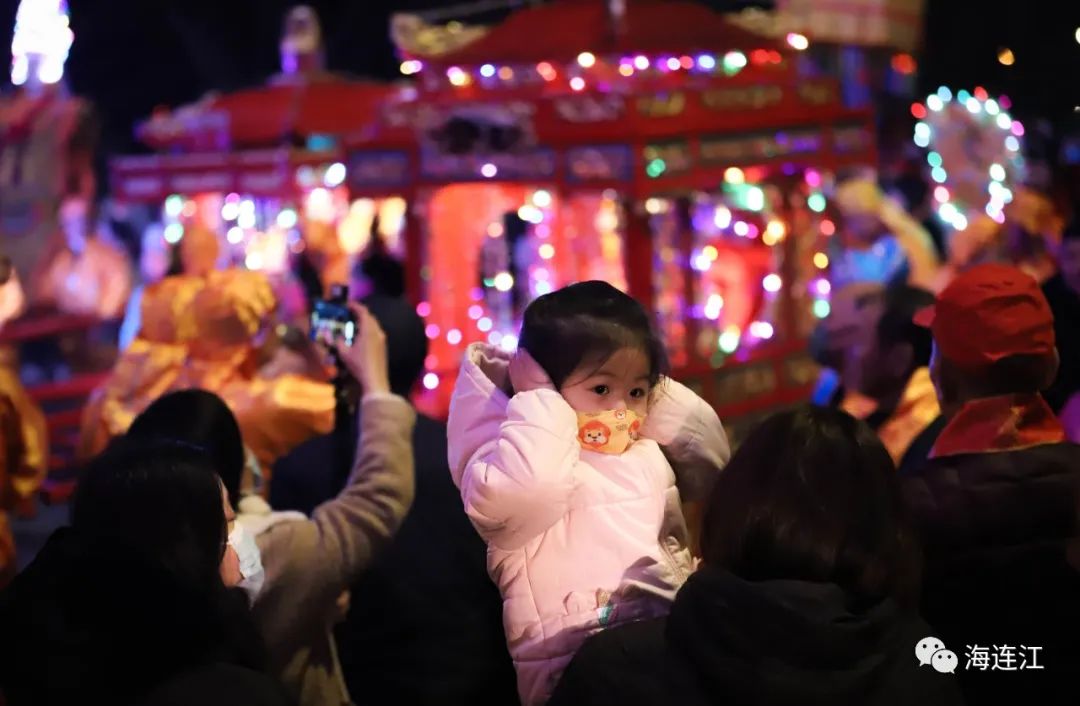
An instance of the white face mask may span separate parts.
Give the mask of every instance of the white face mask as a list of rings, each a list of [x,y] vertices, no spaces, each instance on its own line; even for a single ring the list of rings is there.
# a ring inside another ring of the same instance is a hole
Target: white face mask
[[[263,586],[265,579],[265,574],[261,559],[261,552],[253,535],[244,529],[243,525],[237,522],[228,537],[228,543],[235,550],[239,560],[239,566],[242,579],[238,585],[247,593],[250,603],[254,604]]]

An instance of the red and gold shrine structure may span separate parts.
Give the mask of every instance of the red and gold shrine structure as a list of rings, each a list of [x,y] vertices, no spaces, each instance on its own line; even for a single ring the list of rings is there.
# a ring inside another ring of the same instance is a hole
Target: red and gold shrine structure
[[[289,232],[291,247],[310,239],[310,222],[331,222],[347,252],[358,253],[375,227],[406,264],[408,292],[426,322],[431,349],[417,403],[429,413],[444,414],[464,346],[479,339],[512,349],[523,308],[536,296],[581,279],[603,278],[625,289],[655,312],[678,376],[715,404],[736,435],[759,415],[806,398],[816,371],[806,356],[806,338],[816,319],[829,313],[826,242],[837,230],[827,196],[837,174],[876,163],[872,114],[863,107],[845,106],[836,80],[787,43],[758,35],[694,2],[647,0],[557,0],[516,12],[493,28],[434,27],[425,34],[446,40],[398,47],[412,86],[398,87],[309,78],[213,99],[150,121],[144,139],[164,153],[113,161],[113,193],[134,200],[164,200],[167,225],[181,238],[185,218],[204,216],[235,247],[237,260],[257,269],[267,263],[256,243],[265,233]]]

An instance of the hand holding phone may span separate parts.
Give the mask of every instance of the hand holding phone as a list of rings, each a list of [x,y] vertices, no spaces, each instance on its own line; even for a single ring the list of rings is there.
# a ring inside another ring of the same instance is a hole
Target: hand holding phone
[[[385,334],[378,322],[364,307],[354,302],[347,305],[355,325],[354,345],[347,345],[344,340],[337,340],[334,345],[339,362],[361,385],[365,393],[390,393],[386,340]]]

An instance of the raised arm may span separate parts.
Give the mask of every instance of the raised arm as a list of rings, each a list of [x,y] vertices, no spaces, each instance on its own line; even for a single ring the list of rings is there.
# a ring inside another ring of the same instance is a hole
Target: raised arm
[[[574,485],[574,470],[579,461],[576,415],[559,394],[551,390],[533,390],[519,393],[511,399],[496,437],[484,444],[467,464],[461,477],[460,490],[466,512],[484,539],[500,548],[510,550],[518,548],[550,527],[568,511],[570,498]]]
[[[266,589],[255,605],[271,648],[294,641],[299,633],[309,629],[313,614],[326,617],[333,608],[337,598],[369,564],[375,552],[390,540],[404,518],[414,496],[412,433],[416,415],[406,400],[390,393],[387,381],[385,339],[375,320],[364,309],[356,309],[361,333],[354,349],[339,349],[343,361],[365,389],[360,412],[360,433],[354,466],[348,483],[338,496],[316,508],[311,520],[280,523],[258,538],[267,575]]]
[[[684,502],[698,502],[706,499],[718,474],[730,458],[731,452],[725,430],[716,412],[707,402],[684,385],[666,377],[658,387],[641,431],[642,436],[656,441],[663,449],[674,469],[681,497]]]
[[[898,204],[890,199],[884,199],[881,206],[880,217],[883,223],[892,231],[908,260],[909,270],[908,280],[910,284],[932,291],[936,288],[942,266],[931,237],[925,228]]]
[[[485,540],[502,549],[517,549],[555,523],[568,509],[574,483],[574,471],[579,459],[576,414],[556,391],[533,360],[520,352],[511,362],[505,355],[479,345],[469,349],[456,387],[450,411],[448,447],[451,472],[459,488],[466,512]],[[517,393],[509,399],[492,377],[508,377]]]

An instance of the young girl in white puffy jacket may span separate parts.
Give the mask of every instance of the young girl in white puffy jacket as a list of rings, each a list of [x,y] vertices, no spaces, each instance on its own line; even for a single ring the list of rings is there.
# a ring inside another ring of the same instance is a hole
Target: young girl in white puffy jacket
[[[466,511],[488,546],[488,569],[503,594],[505,629],[524,705],[545,702],[574,653],[591,633],[609,626],[666,614],[675,593],[694,568],[681,502],[701,501],[730,453],[725,433],[714,409],[687,388],[663,376],[667,358],[644,310],[636,301],[604,282],[582,282],[536,299],[526,310],[517,353],[511,356],[481,343],[469,346],[451,402],[449,422],[449,463]]]

